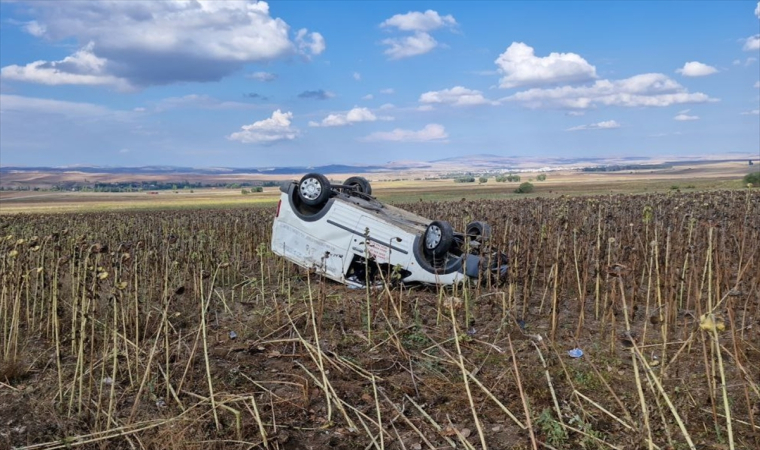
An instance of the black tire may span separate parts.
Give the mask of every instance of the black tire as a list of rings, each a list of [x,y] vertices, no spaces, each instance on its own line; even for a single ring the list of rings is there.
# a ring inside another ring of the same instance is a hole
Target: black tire
[[[492,235],[492,231],[491,227],[487,223],[480,221],[475,221],[469,223],[466,227],[465,233],[470,239],[474,239],[480,241],[484,241],[490,239]]]
[[[309,206],[322,206],[330,198],[331,190],[330,182],[324,175],[316,173],[309,173],[302,177],[298,184],[298,195],[300,200],[305,204]]]
[[[435,258],[441,258],[448,252],[451,247],[454,240],[454,232],[452,227],[447,221],[433,221],[428,226],[423,237],[423,244],[425,252]]]
[[[354,176],[356,177],[351,177],[344,181],[344,185],[352,188],[358,192],[368,195],[372,195],[372,189],[370,183],[366,178],[362,177]]]

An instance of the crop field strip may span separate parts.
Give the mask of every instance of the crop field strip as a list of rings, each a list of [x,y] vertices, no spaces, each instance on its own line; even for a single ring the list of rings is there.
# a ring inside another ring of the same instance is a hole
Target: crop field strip
[[[274,207],[55,214],[0,215],[0,447],[35,449],[73,448],[158,449],[254,448],[419,449],[453,448],[476,449],[633,449],[760,448],[760,190],[745,189],[724,191],[411,203],[396,205],[432,219],[449,220],[457,230],[473,219],[491,223],[496,247],[509,254],[508,282],[496,285],[489,280],[449,289],[384,285],[352,290],[302,270],[271,254],[269,245]],[[581,358],[567,356],[573,347],[584,350]]]

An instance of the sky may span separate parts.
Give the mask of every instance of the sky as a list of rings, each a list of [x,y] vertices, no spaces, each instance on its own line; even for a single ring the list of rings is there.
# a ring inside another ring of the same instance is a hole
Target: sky
[[[552,2],[228,1],[16,1],[0,0],[0,166],[68,166],[72,165],[222,167],[314,166],[332,164],[382,164],[392,161],[428,161],[475,154],[532,157],[698,156],[737,153],[760,154],[760,4],[756,1],[556,1]]]

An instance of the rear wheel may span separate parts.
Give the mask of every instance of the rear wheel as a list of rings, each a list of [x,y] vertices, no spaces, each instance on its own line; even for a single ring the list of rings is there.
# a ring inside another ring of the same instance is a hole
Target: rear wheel
[[[298,194],[301,201],[305,204],[311,206],[321,206],[330,198],[330,182],[324,175],[316,173],[308,173],[298,182]]]
[[[436,258],[439,258],[445,255],[449,250],[454,240],[454,234],[452,226],[447,221],[433,221],[428,226],[424,235],[424,246],[426,253]]]
[[[343,184],[350,187],[356,191],[364,194],[371,195],[372,193],[372,189],[369,181],[365,178],[356,176],[357,177],[351,177],[345,180]]]
[[[491,238],[492,232],[490,225],[484,222],[480,221],[474,221],[469,223],[466,227],[465,233],[470,239],[474,239],[480,241],[487,240]]]

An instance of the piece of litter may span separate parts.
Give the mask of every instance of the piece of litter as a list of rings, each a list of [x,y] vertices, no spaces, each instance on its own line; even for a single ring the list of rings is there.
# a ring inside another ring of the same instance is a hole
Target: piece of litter
[[[105,377],[102,381],[105,385],[109,386],[113,384],[113,379],[110,377]]]
[[[583,356],[583,352],[582,350],[578,348],[573,348],[575,349],[570,350],[567,352],[570,357],[575,358],[579,358]]]
[[[238,336],[236,332],[231,330],[229,333],[229,338],[233,340],[237,338]]]

